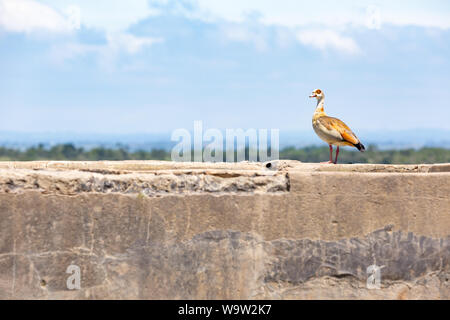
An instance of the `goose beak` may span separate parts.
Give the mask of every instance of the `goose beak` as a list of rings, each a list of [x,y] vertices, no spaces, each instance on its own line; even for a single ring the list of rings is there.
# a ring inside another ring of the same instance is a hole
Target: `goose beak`
[[[314,94],[312,95],[310,95],[309,98],[314,98],[318,96]]]

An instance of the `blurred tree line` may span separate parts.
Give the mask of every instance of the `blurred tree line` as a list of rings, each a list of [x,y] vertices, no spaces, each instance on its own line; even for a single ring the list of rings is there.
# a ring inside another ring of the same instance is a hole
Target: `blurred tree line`
[[[87,150],[82,148],[78,148],[72,144],[62,144],[47,148],[41,145],[22,150],[0,147],[0,161],[20,161],[43,160],[62,160],[85,161],[112,160],[171,160],[171,155],[170,151],[160,149],[156,149],[149,151],[140,150],[136,151],[129,151],[127,147],[123,146],[119,146],[116,148],[106,148],[100,147]],[[450,163],[450,150],[438,148],[424,148],[417,150],[413,149],[391,150],[380,150],[375,146],[369,146],[366,152],[362,153],[345,148],[341,148],[339,159],[339,163],[368,163],[391,164],[409,164],[432,163]],[[328,160],[329,156],[329,150],[327,146],[319,147],[314,146],[297,149],[292,147],[284,149],[280,151],[280,159],[298,160],[304,162],[323,162]],[[246,153],[248,156],[248,149]]]
[[[171,156],[170,152],[163,150],[155,149],[151,151],[142,151],[142,150],[131,152],[125,146],[119,146],[116,148],[107,148],[99,147],[87,150],[83,148],[78,148],[71,144],[60,144],[47,149],[43,145],[39,145],[36,147],[31,147],[23,151],[21,150],[0,147],[0,161],[21,161],[44,160],[60,160],[83,161],[114,160],[170,160]]]
[[[404,149],[384,150],[379,150],[376,146],[370,145],[364,153],[347,148],[340,148],[338,163],[366,163],[389,164],[421,164],[444,163],[450,163],[450,150],[441,148]],[[280,159],[284,159],[299,160],[303,162],[321,162],[328,161],[329,157],[329,147],[306,147],[301,149],[287,148],[280,152]],[[336,155],[334,150],[333,156]]]

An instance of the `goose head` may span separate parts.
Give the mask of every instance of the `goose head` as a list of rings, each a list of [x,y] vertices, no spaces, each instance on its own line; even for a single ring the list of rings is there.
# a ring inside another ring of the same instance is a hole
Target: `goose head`
[[[312,94],[308,97],[313,98],[317,98],[315,99],[320,100],[324,98],[324,94],[322,90],[318,89],[317,89],[312,92]]]

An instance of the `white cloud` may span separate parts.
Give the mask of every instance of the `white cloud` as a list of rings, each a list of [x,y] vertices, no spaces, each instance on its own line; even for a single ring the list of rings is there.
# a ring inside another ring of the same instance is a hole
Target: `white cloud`
[[[48,6],[43,5],[35,1],[27,0],[0,0],[0,26],[6,30],[12,32],[24,32],[29,33],[35,31],[43,31],[59,33],[69,32],[71,29],[71,24],[67,18]]]
[[[145,47],[163,40],[159,38],[138,37],[124,31],[132,24],[147,16],[152,12],[145,0],[139,1],[134,0],[131,6],[128,2],[115,0],[102,0],[90,1],[78,0],[75,5],[70,5],[66,2],[60,1],[42,0],[38,2],[34,0],[0,0],[0,27],[10,32],[18,32],[31,33],[41,31],[68,34],[71,30],[78,29],[83,25],[103,30],[106,34],[107,44],[103,45],[88,45],[80,43],[68,36],[66,42],[62,44],[56,44],[52,46],[52,56],[55,61],[60,62],[79,56],[90,54],[95,54],[109,65],[116,60],[117,56],[122,52],[133,55],[139,52]],[[104,10],[97,10],[103,6]]]
[[[62,11],[66,10],[67,6],[70,4],[74,5],[80,9],[80,16],[81,24],[89,28],[93,28],[105,31],[109,33],[115,33],[124,31],[133,24],[141,20],[158,14],[159,10],[149,6],[149,0],[143,0],[73,0],[69,2],[58,0],[40,0],[42,3]]]
[[[444,29],[450,29],[450,6],[448,1],[442,0],[429,0],[426,5],[421,0],[356,0],[323,0],[319,2],[291,0],[231,0],[227,1],[219,0],[184,0],[193,3],[194,12],[189,17],[210,22],[220,23],[227,27],[222,28],[224,39],[252,43],[258,48],[266,48],[269,42],[265,33],[254,29],[246,29],[247,25],[252,25],[249,15],[258,16],[257,24],[279,27],[276,36],[277,44],[281,46],[288,46],[292,38],[296,38],[300,43],[322,50],[334,50],[342,53],[355,55],[361,52],[360,46],[350,37],[344,35],[346,31],[365,28],[376,30],[382,29],[383,25],[433,27]]]
[[[221,30],[222,34],[225,38],[225,40],[237,42],[244,42],[253,44],[257,50],[262,51],[266,50],[268,46],[267,44],[266,37],[262,34],[260,30],[251,30],[251,28],[242,24],[229,24],[223,26]]]
[[[133,24],[147,17],[156,15],[160,12],[156,8],[151,8],[147,0],[131,0],[127,1],[119,0],[74,0],[70,1],[52,0],[0,0],[0,23],[7,31],[24,32],[30,32],[39,29],[55,32],[68,31],[73,27],[77,28],[81,25],[91,28],[102,30],[111,33],[123,32]]]
[[[81,56],[85,56],[91,54],[96,57],[100,65],[105,69],[110,70],[114,69],[118,58],[121,53],[125,53],[132,55],[139,53],[144,48],[163,41],[161,38],[137,37],[133,35],[124,33],[116,33],[107,36],[107,44],[101,45],[84,44],[76,42],[69,42],[52,46],[51,54],[52,60],[57,63],[63,63],[68,60]]]
[[[260,22],[264,24],[292,27],[312,27],[320,26],[328,28],[359,27],[380,28],[384,24],[390,24],[400,26],[409,26],[436,27],[446,29],[450,29],[450,6],[448,0],[428,0],[426,4],[419,0],[343,0],[339,1],[331,0],[323,0],[319,2],[291,0],[186,0],[181,1],[158,0],[71,0],[70,2],[58,0],[0,0],[0,24],[9,31],[29,31],[39,28],[51,31],[64,31],[68,29],[67,14],[68,6],[76,7],[79,12],[79,18],[82,25],[110,32],[123,32],[132,25],[148,17],[160,14],[166,4],[171,10],[192,18],[210,21],[219,20],[230,22],[245,22],[249,13],[256,12],[261,14]],[[186,6],[182,4],[191,4]]]
[[[450,6],[448,0],[429,0],[425,3],[419,0],[361,0],[357,1],[351,0],[342,0],[338,1],[332,0],[310,1],[286,0],[240,0],[236,1],[210,0],[195,0],[203,14],[204,17],[220,19],[236,22],[244,22],[247,13],[256,11],[262,14],[261,21],[266,24],[273,24],[291,27],[318,25],[328,27],[343,27],[347,26],[364,27],[368,25],[367,17],[368,9],[377,8],[376,17],[372,17],[384,23],[400,26],[408,26],[435,27],[445,29],[450,29]]]
[[[297,38],[302,44],[316,48],[322,50],[327,50],[332,49],[343,53],[350,54],[357,54],[361,51],[359,47],[353,39],[349,37],[343,36],[336,32],[331,30],[304,30],[306,31],[301,31],[297,34]]]
[[[111,34],[107,36],[108,41],[108,45],[111,49],[116,50],[123,50],[130,54],[135,54],[139,52],[143,48],[150,45],[164,41],[160,38],[140,37],[125,33],[119,33],[117,34]]]

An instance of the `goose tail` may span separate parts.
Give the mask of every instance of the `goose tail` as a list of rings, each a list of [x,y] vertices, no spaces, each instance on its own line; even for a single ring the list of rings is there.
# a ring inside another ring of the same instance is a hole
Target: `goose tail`
[[[358,143],[354,145],[360,152],[364,152],[366,150],[364,145],[359,142],[360,143]]]

